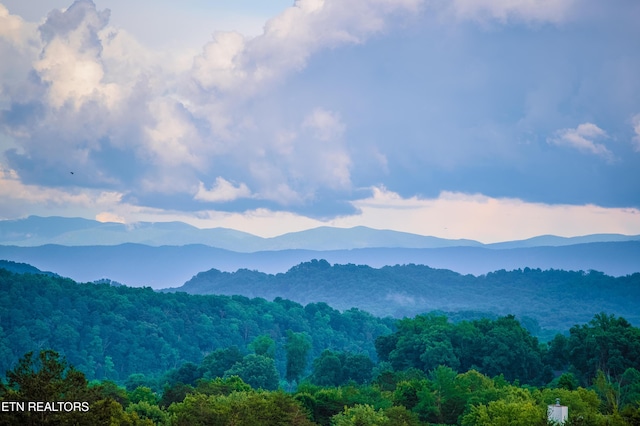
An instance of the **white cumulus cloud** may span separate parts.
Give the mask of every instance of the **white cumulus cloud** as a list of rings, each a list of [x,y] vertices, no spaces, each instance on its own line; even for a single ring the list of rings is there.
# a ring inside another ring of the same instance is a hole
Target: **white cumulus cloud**
[[[163,166],[174,166],[182,164],[186,164],[197,168],[202,166],[204,159],[198,149],[200,138],[196,127],[183,107],[169,98],[155,100],[150,103],[150,111],[154,121],[145,128],[145,139],[147,152],[151,154],[153,161]]]
[[[199,85],[207,90],[214,89],[225,91],[233,89],[245,93],[254,91],[266,86],[292,72],[304,67],[308,58],[320,49],[347,44],[361,43],[369,37],[384,30],[388,22],[395,14],[416,12],[422,4],[422,0],[354,0],[347,3],[339,0],[296,0],[293,6],[288,8],[265,24],[263,34],[247,40],[237,32],[219,32],[214,35],[214,40],[204,46],[202,54],[194,60],[192,76]]]
[[[0,40],[6,40],[18,49],[23,49],[27,47],[27,45],[36,41],[35,32],[35,25],[25,21],[19,16],[10,14],[8,9],[4,5],[0,4]]]
[[[247,185],[243,183],[236,185],[221,177],[217,177],[213,186],[210,190],[206,189],[204,183],[200,181],[198,190],[194,197],[196,200],[212,202],[226,202],[235,200],[241,198],[247,198],[252,196],[251,192]]]
[[[609,138],[607,133],[596,125],[588,122],[578,125],[575,129],[569,128],[556,131],[554,136],[548,139],[549,143],[557,145],[570,147],[581,151],[599,156],[611,162],[614,158],[613,154],[604,144],[596,142],[596,140]]]
[[[77,1],[64,12],[57,10],[52,11],[46,21],[39,28],[42,39],[46,44],[41,54],[41,58],[33,65],[41,80],[49,85],[48,98],[53,108],[61,108],[66,102],[70,102],[77,108],[83,102],[94,96],[105,96],[103,102],[108,104],[114,102],[116,86],[102,84],[104,72],[100,58],[102,46],[96,34],[107,25],[109,18],[109,10],[98,12],[91,1]]]

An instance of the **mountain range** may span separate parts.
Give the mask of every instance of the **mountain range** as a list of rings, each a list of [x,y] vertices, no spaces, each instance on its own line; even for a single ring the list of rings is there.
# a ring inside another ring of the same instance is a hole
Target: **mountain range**
[[[640,235],[632,236],[617,234],[596,234],[570,238],[546,235],[523,240],[487,244],[467,239],[446,239],[388,230],[379,230],[361,226],[350,228],[322,227],[266,238],[227,228],[217,228],[201,229],[182,222],[140,222],[133,224],[102,222],[80,218],[30,216],[22,219],[0,221],[0,245],[30,247],[52,244],[70,246],[91,246],[133,243],[151,246],[176,246],[200,244],[242,253],[265,251],[300,249],[321,251],[330,250],[344,250],[366,248],[432,248],[455,247],[480,247],[502,249],[547,246],[560,246],[598,242],[640,241]]]
[[[147,286],[157,289],[180,286],[197,274],[213,268],[231,273],[239,269],[255,270],[271,274],[284,273],[294,266],[315,259],[324,259],[333,264],[357,264],[380,268],[386,266],[416,264],[455,271],[461,274],[483,275],[493,271],[526,268],[600,271],[612,276],[622,276],[640,271],[640,236],[602,234],[571,238],[542,236],[526,240],[488,244],[470,240],[449,240],[419,235],[360,227],[346,229],[325,227],[269,238],[265,238],[225,228],[199,229],[181,222],[159,223],[141,223],[129,226],[117,223],[103,223],[86,219],[31,216],[25,219],[0,221],[0,259],[24,263],[82,282],[109,279],[131,286]]]

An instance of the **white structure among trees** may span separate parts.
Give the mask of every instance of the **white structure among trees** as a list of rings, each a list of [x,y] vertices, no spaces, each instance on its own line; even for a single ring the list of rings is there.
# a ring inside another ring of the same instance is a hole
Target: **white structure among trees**
[[[560,401],[557,397],[555,405],[548,405],[548,420],[557,424],[561,425],[565,424],[568,418],[568,407],[560,405]]]

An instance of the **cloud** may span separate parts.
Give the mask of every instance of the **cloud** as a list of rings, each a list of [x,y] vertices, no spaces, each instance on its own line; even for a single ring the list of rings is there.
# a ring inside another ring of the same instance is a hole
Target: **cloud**
[[[404,197],[382,186],[371,187],[368,194],[351,201],[356,212],[328,219],[314,219],[299,213],[277,209],[257,208],[236,212],[202,209],[189,212],[177,209],[155,208],[136,203],[119,192],[77,188],[73,189],[50,188],[37,185],[23,185],[14,170],[2,170],[0,176],[0,218],[14,218],[30,214],[45,215],[63,215],[71,209],[77,216],[92,217],[102,221],[114,221],[132,224],[141,221],[155,222],[182,221],[201,228],[226,227],[240,230],[265,237],[327,225],[339,227],[366,226],[378,229],[388,229],[454,239],[469,238],[487,243],[527,238],[539,235],[552,234],[569,237],[597,233],[640,234],[640,211],[636,208],[609,208],[588,204],[581,205],[532,203],[516,198],[497,198],[478,193],[470,194],[443,191],[437,197],[425,198],[416,196]],[[219,198],[230,198],[246,191],[243,184],[234,184],[220,179],[209,192]]]
[[[214,34],[214,40],[204,46],[202,54],[195,58],[192,73],[194,80],[204,89],[225,92],[232,90],[239,91],[236,95],[255,91],[281,79],[291,72],[302,69],[311,55],[321,49],[343,45],[361,43],[367,38],[387,28],[387,22],[399,13],[416,13],[422,2],[418,0],[356,0],[346,3],[336,0],[296,0],[293,6],[288,8],[265,24],[263,34],[247,40],[241,34],[234,32],[219,32]]]
[[[304,200],[311,201],[316,197],[316,192],[322,188],[326,188],[338,191],[347,191],[351,188],[350,169],[352,162],[343,135],[346,128],[338,113],[322,108],[315,108],[304,117],[294,133],[293,147],[288,156],[282,155],[283,164],[287,171],[287,180],[296,184],[294,190],[300,194]]]
[[[64,186],[69,183],[63,178],[70,169],[83,171],[84,180],[77,179],[75,184],[107,187],[143,201],[145,191],[160,194],[193,194],[193,188],[210,179],[241,180],[254,190],[256,199],[275,202],[285,206],[308,206],[319,201],[321,193],[328,191],[348,191],[351,185],[350,170],[352,163],[344,137],[346,127],[337,111],[315,106],[271,123],[259,116],[254,104],[256,97],[269,93],[288,75],[303,68],[311,55],[323,49],[349,44],[363,43],[367,38],[386,30],[395,17],[417,11],[420,0],[359,0],[348,6],[336,0],[301,0],[266,23],[263,34],[249,39],[235,32],[217,32],[188,68],[178,69],[170,58],[148,53],[123,30],[109,26],[110,10],[99,10],[91,0],[78,0],[65,10],[53,10],[39,27],[40,51],[31,66],[32,80],[24,79],[3,114],[7,133],[12,135],[18,148],[6,153],[9,163],[26,182]],[[216,197],[202,187],[200,198]],[[134,166],[124,170],[115,160]],[[29,98],[19,98],[25,92],[33,93]]]
[[[568,237],[598,233],[619,233],[629,235],[640,235],[640,210],[636,208],[607,208],[589,204],[583,205],[532,203],[516,198],[497,198],[479,194],[471,194],[443,191],[436,198],[403,197],[383,187],[373,187],[371,197],[352,201],[360,212],[358,215],[346,216],[330,221],[333,226],[347,227],[363,225],[379,229],[390,229],[448,238],[470,238],[486,243],[528,238],[539,235],[551,234]]]
[[[144,128],[146,151],[149,155],[150,160],[160,166],[177,166],[185,164],[197,168],[203,168],[206,157],[200,148],[200,136],[197,128],[191,119],[190,115],[183,105],[171,99],[160,99],[150,102],[149,111],[154,120]]]
[[[312,113],[307,116],[302,124],[302,128],[308,128],[312,130],[315,138],[323,142],[334,140],[341,137],[345,129],[344,125],[337,114],[331,112],[317,107]]]
[[[624,104],[637,113],[637,90],[590,63],[615,64],[615,50],[592,46],[603,38],[567,28],[528,24],[564,22],[573,10],[571,1],[467,1],[437,2],[429,0],[301,0],[266,22],[263,33],[251,38],[236,32],[216,32],[195,56],[164,51],[148,51],[124,29],[111,26],[110,20],[128,9],[101,10],[86,0],[50,14],[38,26],[0,10],[0,56],[18,59],[0,63],[0,143],[5,154],[0,163],[15,172],[22,184],[74,194],[86,190],[120,194],[129,212],[148,209],[155,216],[164,208],[172,214],[205,214],[209,202],[226,211],[286,210],[318,219],[352,217],[364,205],[362,189],[385,184],[400,196],[399,209],[407,209],[408,199],[422,204],[422,197],[436,197],[443,189],[535,200],[637,205],[636,169],[626,158],[602,173],[600,158],[614,160],[608,143],[622,138],[615,118],[633,115],[614,106]],[[577,157],[572,150],[540,149],[550,133],[549,142],[592,154]],[[528,95],[540,92],[531,118],[525,121]],[[547,171],[541,166],[553,162],[567,164],[571,155],[571,166]],[[475,20],[501,24],[497,31],[488,31]],[[438,26],[436,10],[455,17]],[[108,212],[127,218],[127,213],[104,208],[90,215]],[[585,124],[552,133],[566,122]],[[633,57],[619,69],[637,70]],[[608,184],[620,181],[617,192],[609,191]],[[621,99],[598,96],[603,93],[618,93]]]
[[[635,135],[632,139],[634,149],[636,152],[640,152],[640,114],[636,114],[632,119],[632,124]]]
[[[84,32],[93,39],[91,43],[87,43],[86,47],[91,49],[98,45],[99,41],[96,35],[97,30],[101,29],[108,23],[110,15],[110,10],[106,9],[100,12],[96,11],[95,4],[90,0],[77,0],[69,7],[63,11],[54,8],[49,14],[45,22],[40,26],[39,30],[42,38],[45,42],[49,42],[57,38],[65,38],[70,40],[74,38],[73,34],[79,32]]]
[[[244,36],[236,32],[218,32],[213,35],[214,40],[206,44],[201,55],[195,57],[194,61],[192,74],[194,79],[203,89],[208,90],[228,91],[237,87],[246,77],[247,72],[243,70],[240,62],[240,57],[245,48],[245,41]]]
[[[194,197],[196,200],[212,202],[223,202],[232,201],[241,198],[251,197],[251,192],[246,184],[242,183],[235,185],[221,177],[217,177],[213,186],[210,190],[206,190],[204,183],[200,182],[197,193]]]
[[[115,85],[103,84],[104,72],[100,59],[102,47],[98,34],[107,25],[110,13],[108,9],[99,13],[91,0],[77,0],[66,11],[53,10],[39,29],[42,40],[45,44],[39,60],[34,64],[34,68],[43,82],[49,85],[48,99],[53,108],[59,108],[69,101],[76,108],[90,97],[102,96],[105,103],[115,103],[117,95]]]
[[[123,194],[113,191],[108,191],[85,188],[78,188],[68,189],[54,188],[38,185],[23,184],[15,170],[0,170],[0,211],[0,218],[7,218],[23,216],[26,211],[30,214],[51,215],[63,215],[70,210],[84,213],[89,212],[88,217],[94,216],[91,209],[106,209],[119,205],[122,201]]]
[[[506,23],[510,21],[519,21],[535,23],[543,23],[548,22],[555,23],[559,23],[567,19],[572,8],[576,4],[576,0],[453,0],[450,5],[457,17],[463,19],[468,19],[480,21],[494,20],[502,23]]]
[[[11,96],[16,95],[22,97],[29,96],[21,88],[21,83],[30,72],[33,59],[37,57],[40,50],[40,42],[37,32],[37,25],[24,20],[19,16],[10,14],[6,7],[0,3],[0,59],[0,106],[0,116],[4,106],[11,102]],[[4,127],[0,117],[0,130]]]
[[[124,218],[115,214],[108,212],[101,212],[95,216],[95,220],[99,222],[107,223],[126,223]]]
[[[33,58],[31,69],[18,84],[13,85],[9,107],[1,112],[5,132],[13,137],[18,148],[5,152],[11,168],[17,169],[24,182],[53,186],[77,185],[115,189],[125,192],[135,192],[153,188],[158,191],[186,191],[193,187],[194,182],[181,177],[190,174],[184,169],[202,167],[207,152],[194,152],[202,147],[199,129],[195,129],[191,115],[179,100],[170,95],[176,84],[174,65],[168,60],[164,66],[163,56],[148,53],[124,31],[108,27],[109,10],[99,11],[90,0],[78,0],[64,11],[53,10],[39,28],[41,46],[39,54]],[[69,170],[76,170],[78,178],[72,182],[64,178]],[[160,182],[168,183],[168,188],[158,188]],[[166,179],[168,174],[175,174],[172,179]],[[161,174],[166,180],[158,179]]]
[[[601,157],[609,161],[614,159],[613,153],[603,144],[594,142],[598,139],[608,138],[607,133],[596,125],[588,122],[579,125],[574,129],[563,129],[556,131],[554,136],[548,139],[548,142],[552,144],[574,148],[580,151],[593,154]]]
[[[317,181],[335,189],[351,187],[350,174],[351,159],[345,148],[343,138],[345,127],[337,113],[321,108],[317,108],[305,117],[301,126],[302,134],[301,138],[306,139],[303,149],[307,152],[309,163],[305,165],[306,170],[311,170],[313,178]],[[300,175],[305,170],[299,170]]]
[[[19,50],[27,48],[36,41],[33,32],[35,25],[27,23],[19,16],[10,14],[8,10],[4,5],[0,4],[0,41],[5,41],[9,43],[14,47]]]

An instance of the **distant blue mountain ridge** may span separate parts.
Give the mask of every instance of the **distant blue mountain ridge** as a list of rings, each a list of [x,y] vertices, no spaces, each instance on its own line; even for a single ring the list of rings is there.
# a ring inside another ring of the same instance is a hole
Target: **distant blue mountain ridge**
[[[386,266],[414,264],[450,270],[462,274],[480,275],[499,270],[511,270],[528,268],[597,271],[613,276],[622,276],[640,272],[640,237],[611,234],[601,234],[570,238],[543,236],[520,241],[486,244],[470,240],[450,240],[399,232],[358,227],[346,229],[325,227],[265,238],[225,228],[199,229],[181,222],[124,224],[99,222],[80,218],[45,217],[31,216],[25,219],[0,221],[0,259],[32,265],[42,271],[51,271],[80,282],[91,282],[105,279],[131,286],[147,286],[156,289],[180,286],[199,273],[213,268],[228,272],[246,269],[272,274],[284,273],[296,265],[316,259],[324,259],[332,264],[354,264],[380,268]]]
[[[0,245],[32,247],[50,244],[69,246],[95,246],[133,243],[151,246],[177,246],[200,244],[241,253],[300,249],[317,251],[374,248],[397,248],[426,249],[452,247],[481,247],[495,249],[507,249],[549,246],[553,247],[598,242],[640,241],[640,235],[631,236],[618,234],[596,234],[570,238],[546,235],[523,240],[487,244],[467,239],[446,239],[388,230],[379,230],[361,226],[349,228],[322,227],[266,238],[227,228],[217,228],[201,229],[182,222],[141,222],[133,224],[102,222],[80,218],[30,216],[23,219],[0,221]]]

